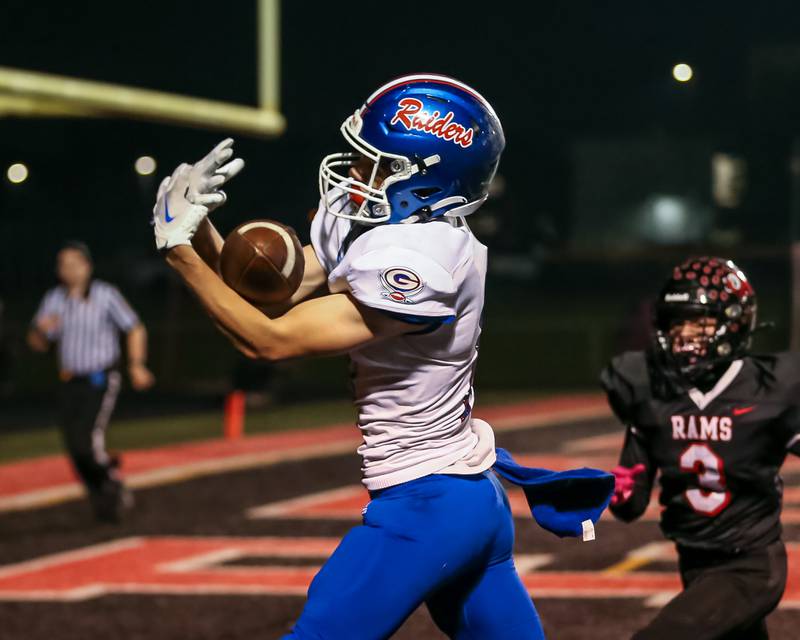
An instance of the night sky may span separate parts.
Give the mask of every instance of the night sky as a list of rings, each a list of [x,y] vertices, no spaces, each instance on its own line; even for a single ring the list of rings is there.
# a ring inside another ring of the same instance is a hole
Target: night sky
[[[800,197],[792,199],[791,152],[800,121],[800,6],[797,2],[535,2],[317,3],[284,0],[282,12],[282,110],[288,121],[287,133],[274,141],[235,136],[248,168],[228,187],[229,203],[213,217],[223,233],[249,218],[275,218],[294,226],[303,240],[307,235],[307,214],[317,203],[317,170],[322,155],[346,149],[338,126],[374,89],[396,76],[421,71],[449,74],[474,86],[492,102],[504,125],[508,145],[500,167],[506,194],[488,203],[472,225],[490,249],[486,350],[482,374],[492,384],[528,385],[535,371],[518,376],[503,358],[509,343],[524,362],[561,362],[561,375],[542,368],[541,384],[592,385],[604,359],[637,321],[637,310],[672,264],[690,252],[721,252],[740,261],[758,285],[765,315],[779,323],[772,347],[784,348],[787,332],[789,278],[788,245],[793,206],[800,211]],[[226,375],[228,364],[209,370],[205,361],[230,361],[233,353],[183,293],[155,250],[149,220],[157,182],[180,162],[200,159],[225,134],[161,124],[109,119],[0,119],[0,298],[6,305],[0,328],[0,384],[3,347],[18,360],[7,375],[20,391],[35,387],[46,393],[53,365],[28,355],[20,339],[44,289],[53,284],[53,256],[64,239],[81,238],[92,246],[99,276],[117,283],[139,309],[150,329],[161,383],[189,386],[197,375]],[[0,7],[0,64],[246,104],[257,104],[255,1],[133,3],[4,1]],[[625,216],[658,194],[685,198],[735,241],[719,247],[710,236],[690,245],[659,247],[631,235],[625,249],[601,246],[600,238],[631,233]],[[720,150],[746,159],[748,187],[740,206],[721,215],[711,200],[710,157]],[[159,161],[157,176],[140,177],[133,172],[133,160],[147,153]],[[13,186],[2,175],[11,163],[23,161],[31,168],[29,180]],[[688,84],[675,83],[670,71],[677,62],[691,63],[696,77]],[[523,310],[526,325],[507,335],[507,324]],[[494,221],[495,235],[481,235],[485,220]]]
[[[644,137],[703,138],[710,147],[734,151],[753,157],[755,209],[767,205],[787,217],[790,189],[786,167],[796,124],[800,62],[800,8],[796,3],[694,2],[445,3],[315,3],[283,2],[282,110],[288,121],[287,134],[272,142],[239,137],[239,148],[250,166],[230,189],[231,200],[219,225],[225,230],[244,219],[259,216],[277,217],[300,227],[308,209],[316,204],[316,171],[321,155],[342,148],[337,126],[377,86],[397,75],[421,70],[451,74],[479,89],[494,105],[504,124],[509,144],[501,169],[508,181],[507,227],[518,237],[535,232],[537,216],[548,218],[556,246],[570,240],[574,184],[573,147],[583,139]],[[166,125],[110,120],[28,120],[0,119],[0,165],[22,160],[31,166],[31,179],[21,187],[0,186],[0,233],[14,240],[2,258],[0,284],[9,296],[19,281],[39,282],[49,277],[52,251],[64,237],[85,237],[112,270],[123,260],[152,258],[148,216],[157,179],[135,177],[131,162],[145,152],[157,158],[161,176],[180,161],[197,159],[222,135]],[[0,64],[250,104],[255,101],[255,2],[56,3],[5,0],[0,21]],[[684,86],[671,79],[671,67],[682,60],[693,65],[696,79]]]

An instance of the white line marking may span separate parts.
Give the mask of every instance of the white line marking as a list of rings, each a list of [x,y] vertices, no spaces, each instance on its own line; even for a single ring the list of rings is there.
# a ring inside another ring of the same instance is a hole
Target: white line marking
[[[54,591],[38,590],[34,592],[22,591],[0,591],[0,601],[22,601],[26,602],[49,601],[59,601],[70,602],[86,600],[99,597],[106,595],[106,589],[101,585],[90,585],[63,591]]]
[[[290,513],[294,509],[315,505],[332,500],[346,499],[358,494],[363,494],[365,499],[369,500],[368,495],[364,489],[356,484],[304,495],[299,497],[271,503],[249,509],[245,515],[250,519],[261,519],[282,516],[303,518]]]
[[[525,574],[533,572],[552,563],[554,556],[551,554],[514,554],[514,562],[516,569],[519,574]]]
[[[649,543],[635,549],[626,554],[626,559],[631,559],[655,561],[668,561],[676,559],[676,554],[673,543],[664,541]]]
[[[283,462],[309,460],[324,457],[329,457],[354,451],[358,444],[357,433],[354,429],[354,438],[351,440],[321,445],[311,445],[286,451],[245,454],[223,458],[203,460],[126,475],[126,484],[133,488],[151,487],[180,482],[194,478],[257,467],[269,466]],[[0,498],[0,512],[32,509],[64,502],[81,497],[85,494],[81,487],[76,484],[61,486]]]
[[[644,600],[644,606],[651,608],[662,608],[676,596],[678,592],[661,592],[650,596]]]
[[[131,537],[69,551],[52,554],[31,560],[0,567],[0,578],[5,578],[17,574],[38,571],[53,566],[77,562],[102,555],[129,549],[141,545],[144,540],[139,537]]]
[[[159,572],[172,573],[184,573],[196,571],[216,565],[241,557],[246,551],[240,548],[233,547],[225,549],[219,549],[208,552],[180,560],[158,565],[157,569]]]
[[[267,585],[162,585],[131,583],[132,584],[112,585],[98,584],[62,591],[48,591],[26,592],[0,591],[0,601],[13,601],[26,602],[49,601],[77,602],[114,594],[152,594],[183,595],[289,595],[306,596],[307,586],[283,586],[271,587]]]
[[[353,438],[321,445],[312,445],[286,450],[253,453],[198,461],[126,475],[126,483],[133,488],[140,488],[165,485],[184,481],[194,478],[259,467],[264,467],[290,461],[301,461],[334,456],[354,451],[360,441],[359,431],[354,427]],[[492,420],[492,427],[497,432],[506,432],[547,427],[571,422],[601,418],[611,415],[606,405],[565,410],[555,410],[547,413],[523,414]],[[0,497],[0,512],[5,512],[34,509],[61,503],[84,496],[83,488],[76,483],[62,485],[4,497]]]
[[[70,500],[80,498],[84,496],[85,492],[82,485],[74,484],[63,484],[44,489],[3,497],[0,498],[0,512],[21,510],[48,506],[52,504],[56,504]]]

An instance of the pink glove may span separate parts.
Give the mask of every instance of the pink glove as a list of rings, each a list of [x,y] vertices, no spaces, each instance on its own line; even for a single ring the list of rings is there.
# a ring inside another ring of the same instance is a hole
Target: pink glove
[[[611,505],[617,505],[625,502],[632,496],[636,476],[645,471],[646,466],[640,463],[630,467],[618,466],[611,470],[615,478],[615,483],[614,494],[611,500]]]

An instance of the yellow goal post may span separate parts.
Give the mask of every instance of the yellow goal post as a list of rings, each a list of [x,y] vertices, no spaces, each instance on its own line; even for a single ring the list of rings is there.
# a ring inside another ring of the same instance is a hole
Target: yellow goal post
[[[121,117],[210,129],[261,137],[276,137],[284,131],[286,123],[280,111],[280,0],[257,0],[258,40],[258,85],[259,105],[255,107],[114,84],[9,68],[0,66],[0,116],[31,117]]]

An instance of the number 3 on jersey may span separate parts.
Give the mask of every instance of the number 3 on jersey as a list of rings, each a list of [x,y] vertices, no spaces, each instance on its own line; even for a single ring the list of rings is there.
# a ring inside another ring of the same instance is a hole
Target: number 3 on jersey
[[[695,511],[708,516],[716,516],[730,503],[731,493],[726,489],[722,459],[713,452],[707,444],[692,444],[683,453],[680,458],[680,469],[684,471],[697,474],[699,485],[703,488],[689,489],[684,492],[687,500]]]

